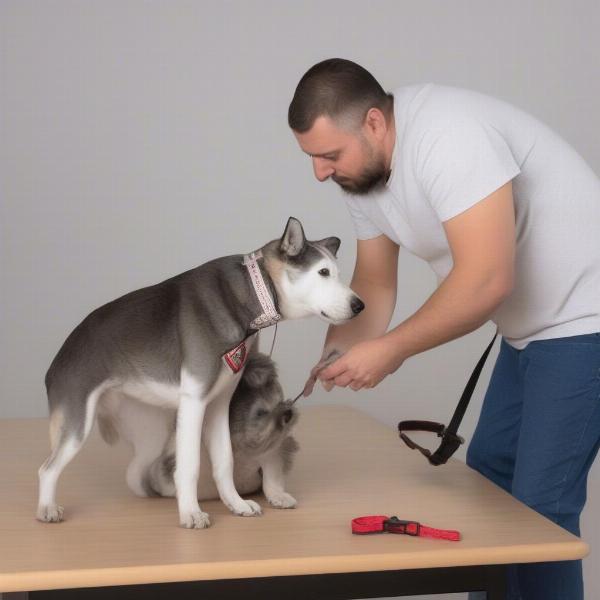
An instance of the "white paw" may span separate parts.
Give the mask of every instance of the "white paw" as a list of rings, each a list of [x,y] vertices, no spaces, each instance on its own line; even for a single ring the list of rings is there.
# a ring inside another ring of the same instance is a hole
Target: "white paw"
[[[262,510],[259,504],[254,501],[250,500],[242,500],[241,504],[234,506],[229,506],[230,510],[235,514],[239,516],[257,516],[262,515]]]
[[[297,501],[294,497],[289,494],[285,492],[276,492],[278,493],[273,493],[268,496],[267,499],[272,506],[276,508],[295,508],[297,505]]]
[[[205,512],[199,510],[193,512],[180,514],[180,525],[185,528],[192,529],[202,529],[210,527],[211,523],[210,522],[209,514]]]
[[[64,510],[62,506],[55,504],[50,504],[52,505],[39,506],[37,512],[37,519],[43,522],[61,522],[63,519],[63,514]]]

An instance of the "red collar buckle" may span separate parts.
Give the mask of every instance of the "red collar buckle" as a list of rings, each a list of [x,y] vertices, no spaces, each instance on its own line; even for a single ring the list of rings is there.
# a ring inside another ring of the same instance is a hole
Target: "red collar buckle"
[[[397,516],[393,516],[383,522],[383,530],[392,533],[403,534],[415,537],[419,537],[421,526],[419,522],[413,521],[400,520]]]

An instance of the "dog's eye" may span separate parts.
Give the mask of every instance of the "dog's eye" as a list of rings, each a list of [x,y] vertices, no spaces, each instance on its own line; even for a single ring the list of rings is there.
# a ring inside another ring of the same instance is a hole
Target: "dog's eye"
[[[331,274],[330,273],[329,269],[325,268],[322,269],[318,271],[320,272],[317,272],[322,276],[327,277]]]
[[[256,416],[259,417],[264,417],[268,415],[269,414],[267,410],[263,409],[259,409],[258,411],[257,409]]]

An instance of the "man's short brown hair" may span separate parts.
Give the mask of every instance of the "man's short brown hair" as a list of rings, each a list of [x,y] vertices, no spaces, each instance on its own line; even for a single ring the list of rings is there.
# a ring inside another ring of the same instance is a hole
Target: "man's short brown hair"
[[[393,95],[385,92],[375,78],[366,69],[347,59],[333,58],[317,63],[306,72],[298,84],[288,110],[288,124],[296,132],[303,133],[311,129],[318,116],[328,116],[337,123],[353,129],[362,125],[367,112],[372,108],[377,108],[382,111],[387,120],[393,109]]]

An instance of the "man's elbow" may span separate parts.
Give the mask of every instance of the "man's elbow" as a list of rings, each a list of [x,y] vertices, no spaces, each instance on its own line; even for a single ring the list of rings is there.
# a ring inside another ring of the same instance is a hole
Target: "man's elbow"
[[[510,272],[510,273],[497,274],[488,284],[487,289],[491,302],[498,306],[509,296],[510,296],[514,288],[514,273]]]

